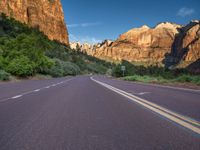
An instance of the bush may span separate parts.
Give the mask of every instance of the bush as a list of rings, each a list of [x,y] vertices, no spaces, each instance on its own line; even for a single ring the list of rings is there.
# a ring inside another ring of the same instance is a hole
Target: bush
[[[48,74],[49,74],[54,77],[61,77],[69,75],[76,75],[80,73],[80,70],[78,66],[77,65],[70,62],[65,62],[58,59],[54,59],[55,64],[52,68],[48,70]]]
[[[32,76],[34,73],[34,65],[28,58],[24,56],[21,56],[13,60],[8,64],[7,71],[12,74],[18,76],[23,77]]]
[[[192,83],[199,85],[200,85],[200,76],[193,76],[192,79]]]
[[[62,63],[64,74],[64,76],[69,75],[76,75],[80,73],[80,69],[77,65],[70,62],[64,62]]]
[[[183,82],[181,83],[188,82],[192,82],[192,80],[193,80],[191,75],[183,75],[179,76],[180,77],[173,79],[177,82]]]
[[[5,70],[0,70],[0,80],[4,81],[9,80],[10,80],[10,74],[4,71]]]
[[[0,56],[0,69],[3,69],[4,63],[4,58]]]

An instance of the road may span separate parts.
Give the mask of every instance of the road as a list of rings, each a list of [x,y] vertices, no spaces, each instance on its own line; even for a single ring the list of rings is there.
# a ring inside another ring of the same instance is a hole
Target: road
[[[36,81],[26,81],[18,83],[10,83],[0,84],[0,150],[142,150],[200,150],[200,144],[199,123],[200,117],[200,91],[194,91],[182,89],[175,89],[164,87],[138,84],[114,79],[103,76],[96,76],[92,77],[86,76],[78,76],[65,78]]]

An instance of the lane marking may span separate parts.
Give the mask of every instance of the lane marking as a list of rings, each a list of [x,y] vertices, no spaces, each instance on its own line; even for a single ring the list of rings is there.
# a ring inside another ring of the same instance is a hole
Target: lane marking
[[[116,88],[112,86],[102,82],[98,81],[91,77],[91,80],[119,94],[125,97],[126,97],[131,100],[138,104],[139,104],[160,115],[182,126],[198,134],[200,134],[200,122],[197,121],[193,119],[179,114],[167,109],[156,104],[143,99],[131,94],[124,91]]]
[[[151,92],[142,92],[138,93],[134,92],[126,92],[130,94],[138,95],[143,96],[141,95],[151,94]]]
[[[12,99],[16,99],[22,97],[24,95],[18,95],[11,98]]]
[[[38,92],[42,89],[37,89],[35,90],[34,91],[34,92]]]
[[[3,102],[14,99],[16,99],[29,94],[41,91],[43,89],[48,89],[52,87],[54,87],[58,85],[63,84],[70,81],[74,79],[75,78],[72,78],[65,80],[56,84],[55,83],[51,85],[38,89],[37,89],[23,93],[19,94],[19,95],[8,98],[7,98],[0,100],[0,103]]]
[[[150,92],[142,92],[140,93],[135,94],[137,95],[144,95],[152,93]]]

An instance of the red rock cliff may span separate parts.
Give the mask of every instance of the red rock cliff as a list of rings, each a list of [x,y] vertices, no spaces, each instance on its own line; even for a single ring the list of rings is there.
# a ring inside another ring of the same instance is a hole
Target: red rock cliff
[[[64,44],[69,45],[68,34],[65,22],[64,21],[64,16],[62,6],[60,0],[0,0],[0,13],[4,13],[8,16],[12,17],[21,22],[28,24],[33,27],[36,27],[46,35],[52,40],[56,40]]]
[[[132,62],[136,62],[150,64],[164,64],[167,66],[179,66],[186,67],[191,64],[200,59],[200,21],[191,21],[188,25],[184,26],[179,25],[167,22],[158,24],[155,28],[150,28],[147,26],[143,26],[140,28],[136,28],[132,29],[125,33],[119,36],[119,37],[115,42],[105,41],[103,43],[95,45],[93,47],[85,51],[89,54],[102,59],[113,61],[117,61],[126,60]]]

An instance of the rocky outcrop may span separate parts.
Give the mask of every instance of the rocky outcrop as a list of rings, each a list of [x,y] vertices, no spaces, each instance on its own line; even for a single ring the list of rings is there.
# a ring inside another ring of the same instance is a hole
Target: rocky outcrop
[[[54,40],[56,40],[64,44],[69,45],[68,34],[65,22],[64,21],[64,16],[61,3],[60,0],[0,0],[0,13],[3,13],[10,17],[12,17],[19,21],[27,24],[33,27],[37,28],[41,31],[46,35],[47,35],[49,39]]]
[[[74,50],[79,51],[92,55],[93,50],[95,49],[94,45],[86,43],[82,44],[79,42],[70,42],[70,48]]]
[[[135,28],[123,34],[115,41],[110,45],[106,47],[101,47],[96,49],[93,54],[94,56],[99,57],[103,59],[112,60],[116,61],[127,60],[131,62],[135,62],[158,63],[162,62],[165,57],[166,53],[170,53],[171,51],[171,46],[174,42],[175,36],[178,32],[178,28],[182,27],[180,26],[175,24],[169,23],[160,23],[162,24],[158,24],[155,28],[150,28],[146,25],[141,27],[142,28]]]
[[[193,21],[188,24],[189,25],[183,26],[167,22],[158,24],[155,28],[151,28],[145,25],[139,28],[135,28],[119,36],[117,40],[113,42],[107,40],[100,44],[95,45],[92,48],[84,50],[89,54],[98,58],[111,61],[117,61],[126,60],[132,62],[144,63],[149,64],[162,64],[168,67],[173,66],[179,66],[186,67],[200,58],[200,21]]]
[[[173,58],[175,64],[180,64],[184,63],[186,65],[190,64],[196,61],[200,58],[200,21],[191,21],[189,24],[179,29],[179,31],[175,38],[174,42],[172,46],[172,50],[171,52],[168,56],[169,58]]]
[[[70,45],[71,49],[83,52],[88,54],[89,55],[94,55],[94,52],[98,50],[99,52],[100,50],[105,51],[103,50],[107,48],[114,42],[110,40],[106,40],[101,43],[93,44],[85,43],[81,44],[80,42],[70,42]],[[97,55],[96,57],[98,57]]]

